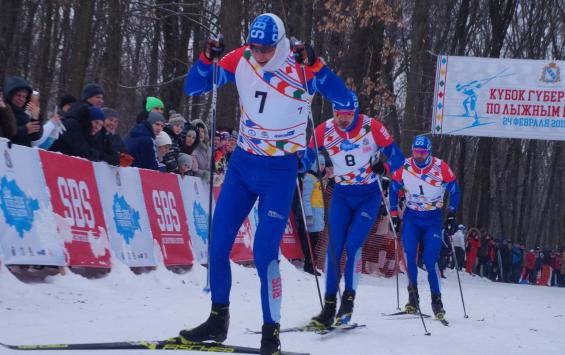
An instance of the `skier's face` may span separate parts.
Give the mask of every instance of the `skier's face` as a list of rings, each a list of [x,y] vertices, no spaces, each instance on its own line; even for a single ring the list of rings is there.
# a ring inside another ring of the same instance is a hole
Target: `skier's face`
[[[426,160],[428,157],[430,153],[430,151],[426,149],[421,149],[417,148],[412,150],[412,156],[415,161],[419,164],[423,164]]]
[[[355,111],[353,110],[334,110],[334,115],[335,121],[338,127],[342,129],[345,129],[350,126],[353,120],[355,115]]]
[[[274,56],[275,51],[275,47],[251,43],[249,47],[251,51],[251,54],[257,63],[262,67],[268,63],[270,59]]]

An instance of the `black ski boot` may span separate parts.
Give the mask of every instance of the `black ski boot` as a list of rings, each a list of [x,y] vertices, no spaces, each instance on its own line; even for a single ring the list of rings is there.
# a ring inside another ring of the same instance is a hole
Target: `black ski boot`
[[[414,314],[418,313],[419,302],[419,298],[418,291],[417,287],[412,286],[408,286],[409,299],[407,304],[405,306],[405,312],[409,314]]]
[[[260,352],[261,355],[281,355],[281,347],[279,335],[280,331],[280,323],[269,324],[267,323],[262,326],[262,334]]]
[[[326,296],[324,302],[324,306],[320,314],[312,318],[309,325],[313,327],[326,328],[330,327],[334,321],[334,317],[336,313],[336,296]]]
[[[336,316],[336,320],[335,324],[339,326],[339,325],[348,324],[351,318],[354,306],[354,301],[356,293],[355,291],[351,291],[345,290],[342,296],[341,303],[338,312]]]
[[[446,313],[443,307],[443,304],[441,298],[441,294],[434,294],[436,295],[432,295],[432,304],[431,302],[432,309],[436,318],[441,320],[444,319],[445,313]]]
[[[227,337],[229,322],[229,305],[217,304],[213,304],[209,318],[202,324],[192,329],[180,331],[180,338],[181,342],[195,342],[212,341],[220,343],[224,341]]]

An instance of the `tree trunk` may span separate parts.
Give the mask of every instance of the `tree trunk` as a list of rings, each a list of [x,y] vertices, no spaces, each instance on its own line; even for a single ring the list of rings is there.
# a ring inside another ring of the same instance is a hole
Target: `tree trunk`
[[[107,0],[108,4],[108,9],[110,13],[108,27],[108,35],[104,53],[101,60],[101,67],[99,79],[105,90],[105,105],[109,107],[115,107],[120,101],[118,94],[118,85],[120,81],[121,71],[121,63],[122,31],[122,25],[123,1],[119,0]]]
[[[79,1],[76,10],[75,17],[73,23],[73,34],[72,59],[70,63],[70,92],[80,94],[81,91],[84,84],[91,46],[91,35],[90,31],[94,13],[95,0],[87,0],[85,1]]]
[[[0,17],[0,81],[12,73],[7,73],[10,61],[13,55],[12,47],[14,36],[17,31],[16,23],[21,14],[23,0],[2,0],[0,3],[1,6]]]

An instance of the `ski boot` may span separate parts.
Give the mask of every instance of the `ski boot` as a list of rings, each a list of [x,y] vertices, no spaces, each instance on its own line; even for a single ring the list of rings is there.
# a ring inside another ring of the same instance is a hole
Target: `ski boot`
[[[184,330],[180,331],[179,337],[181,342],[185,343],[190,342],[195,342],[212,341],[220,343],[224,341],[227,337],[229,322],[229,305],[217,304],[213,304],[209,318],[202,324],[192,329]]]
[[[320,314],[312,318],[309,324],[310,327],[321,328],[327,328],[332,325],[334,321],[334,317],[336,313],[336,296],[326,296],[324,302],[324,306]]]
[[[409,300],[407,304],[405,306],[405,312],[408,314],[414,314],[418,313],[419,302],[419,298],[418,291],[417,287],[412,286],[408,286]]]
[[[345,290],[342,296],[341,302],[336,318],[335,325],[338,326],[346,324],[350,321],[352,314],[354,306],[354,301],[356,293],[357,292],[353,291]]]
[[[276,323],[272,324],[267,323],[262,326],[262,334],[260,352],[261,355],[281,355],[281,347],[279,335],[280,331],[280,324]]]
[[[434,294],[436,295],[432,295],[432,304],[431,302],[432,309],[436,318],[436,319],[443,320],[446,312],[444,310],[441,298],[441,294]]]

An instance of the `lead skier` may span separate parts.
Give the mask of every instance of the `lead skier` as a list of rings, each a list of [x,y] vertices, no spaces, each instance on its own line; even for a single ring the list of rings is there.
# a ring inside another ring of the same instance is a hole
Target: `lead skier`
[[[408,286],[409,300],[405,307],[406,313],[416,313],[419,308],[419,297],[417,285],[417,252],[419,243],[423,241],[424,249],[423,259],[428,275],[428,281],[430,286],[433,312],[437,319],[443,320],[445,313],[442,302],[437,267],[437,262],[442,244],[442,211],[445,190],[449,191],[450,197],[446,224],[449,235],[453,234],[457,227],[455,215],[459,200],[459,188],[454,174],[448,165],[440,159],[432,156],[432,144],[429,138],[425,136],[416,136],[412,145],[412,157],[407,159],[401,168],[393,173],[390,196],[391,215],[396,232],[400,226],[400,219],[398,213],[398,198],[400,190],[405,190],[406,206],[403,217],[403,224],[402,237],[408,272]]]
[[[315,156],[314,143],[327,152],[333,165],[335,182],[329,212],[329,229],[332,243],[327,249],[326,285],[324,305],[320,314],[312,318],[310,326],[325,328],[333,324],[340,325],[348,323],[352,315],[360,269],[359,266],[362,246],[379,213],[381,205],[381,192],[377,180],[389,166],[376,157],[381,150],[387,157],[393,172],[404,163],[404,156],[390,134],[380,121],[360,113],[356,95],[350,91],[350,105],[333,104],[334,117],[319,125],[315,130],[316,140],[311,140],[303,160],[304,165],[310,165]],[[341,272],[336,273],[340,267],[339,262],[345,247],[347,255],[344,273],[345,287],[338,312],[336,316],[336,299]]]
[[[261,347],[260,354],[280,354],[279,324],[282,289],[279,267],[279,246],[288,218],[297,178],[298,162],[296,153],[305,149],[307,121],[313,94],[317,91],[334,103],[348,104],[349,97],[347,89],[341,80],[331,71],[309,46],[301,47],[295,58],[286,34],[284,24],[275,14],[265,13],[257,17],[250,26],[247,44],[229,53],[219,61],[218,87],[234,80],[239,94],[241,116],[237,149],[233,153],[213,218],[209,260],[212,309],[209,318],[196,328],[180,331],[180,337],[186,341],[212,341],[221,342],[226,339],[229,325],[229,300],[231,285],[230,252],[238,230],[257,199],[259,199],[259,221],[253,245],[254,258],[261,284],[261,300],[263,316]],[[184,85],[184,92],[189,96],[200,95],[212,89],[212,55],[219,56],[224,47],[220,41],[208,40],[206,48],[190,71]],[[306,81],[308,92],[304,90],[304,80],[301,67],[297,60],[306,64]]]

